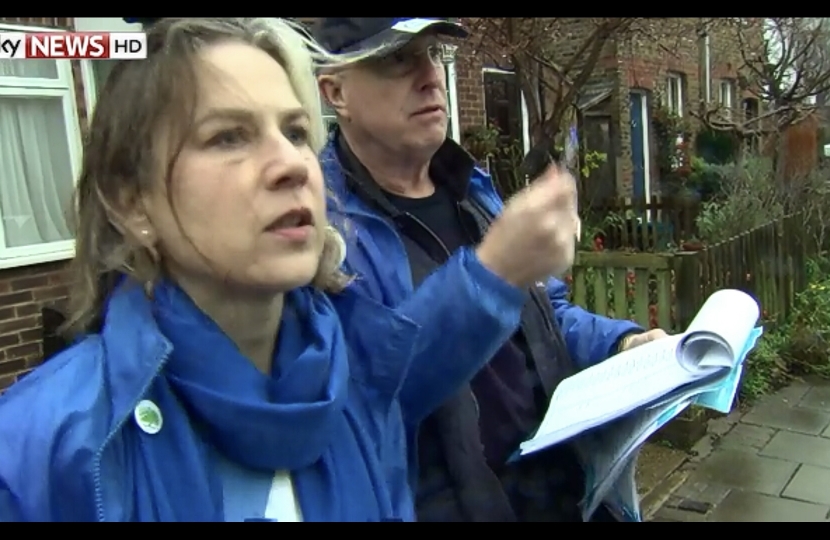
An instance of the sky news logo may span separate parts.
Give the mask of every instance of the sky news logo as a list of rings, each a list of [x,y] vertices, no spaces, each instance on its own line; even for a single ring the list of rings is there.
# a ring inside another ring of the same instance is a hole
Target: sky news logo
[[[18,33],[0,32],[0,59],[49,59],[80,60],[137,59],[145,59],[147,55],[147,45],[146,34],[142,32],[66,32]]]

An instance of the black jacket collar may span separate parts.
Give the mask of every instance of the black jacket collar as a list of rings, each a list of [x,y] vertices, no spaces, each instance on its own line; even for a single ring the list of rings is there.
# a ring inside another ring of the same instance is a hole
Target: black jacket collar
[[[447,187],[458,201],[466,200],[470,181],[475,165],[475,160],[464,148],[448,137],[435,154],[430,164],[430,174],[433,181]],[[341,131],[335,127],[334,138],[334,146],[336,154],[344,171],[348,188],[354,192],[365,202],[379,208],[391,217],[396,217],[399,213],[384,195],[383,191],[366,168],[353,153]]]

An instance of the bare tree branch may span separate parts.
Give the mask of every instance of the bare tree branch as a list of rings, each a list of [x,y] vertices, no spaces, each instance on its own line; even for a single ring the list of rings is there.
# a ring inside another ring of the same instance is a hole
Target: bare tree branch
[[[742,139],[754,136],[775,133],[801,121],[816,110],[816,97],[830,90],[830,27],[825,19],[794,18],[742,19],[733,18],[713,21],[709,25],[722,25],[727,34],[733,35],[739,46],[742,65],[737,68],[746,84],[744,89],[758,99],[765,112],[750,118],[742,114],[726,114],[721,104],[715,103],[703,104],[701,112],[692,114],[712,130],[730,132]]]
[[[562,128],[562,122],[589,82],[608,42],[628,32],[645,32],[649,24],[638,26],[634,23],[648,19],[624,18],[595,18],[578,20],[570,18],[538,18],[466,18],[461,20],[470,31],[474,52],[492,66],[515,71],[528,107],[531,136],[534,142],[553,140]]]

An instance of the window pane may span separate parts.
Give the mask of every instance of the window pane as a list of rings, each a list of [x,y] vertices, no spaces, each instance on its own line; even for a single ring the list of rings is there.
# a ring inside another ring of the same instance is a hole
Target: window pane
[[[73,182],[68,141],[62,101],[61,97],[2,97],[0,102],[0,208],[7,247],[19,247],[72,239],[66,216],[72,200]]]
[[[96,60],[91,63],[94,75],[96,92],[100,93],[103,88],[108,77],[117,62],[113,60],[106,60],[100,61]]]
[[[41,59],[4,59],[0,61],[0,76],[4,76],[26,78],[51,79],[58,79],[58,72],[57,65],[55,60]]]

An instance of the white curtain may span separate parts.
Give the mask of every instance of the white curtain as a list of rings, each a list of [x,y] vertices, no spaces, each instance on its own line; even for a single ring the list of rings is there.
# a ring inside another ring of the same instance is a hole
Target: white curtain
[[[29,246],[72,239],[66,217],[72,201],[73,181],[62,98],[35,96],[0,96],[0,216],[3,218],[6,248]],[[57,74],[54,61],[26,61],[0,60],[0,76],[12,76],[56,78]]]

